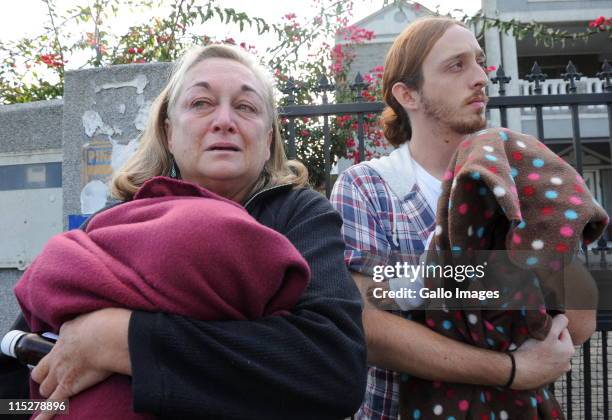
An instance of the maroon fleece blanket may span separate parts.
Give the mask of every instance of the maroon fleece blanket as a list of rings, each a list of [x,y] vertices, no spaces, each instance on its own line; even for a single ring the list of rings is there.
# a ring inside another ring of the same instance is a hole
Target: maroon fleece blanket
[[[117,307],[156,312],[166,312],[203,320],[249,320],[266,316],[285,315],[293,308],[307,285],[310,274],[308,264],[287,238],[277,232],[258,223],[240,206],[193,184],[164,177],[156,177],[143,184],[132,201],[109,209],[93,217],[85,231],[73,230],[53,237],[16,285],[15,293],[31,331],[58,331],[61,324],[79,315],[104,308]],[[130,377],[114,375],[104,382],[70,399],[70,418],[144,418],[149,417],[133,413]],[[39,398],[37,387],[32,386],[32,398]]]

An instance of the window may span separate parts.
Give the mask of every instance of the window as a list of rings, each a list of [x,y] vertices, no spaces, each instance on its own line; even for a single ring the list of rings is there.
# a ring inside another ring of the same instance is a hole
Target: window
[[[0,166],[0,191],[27,189],[54,188],[62,188],[62,166],[61,162],[43,163]]]

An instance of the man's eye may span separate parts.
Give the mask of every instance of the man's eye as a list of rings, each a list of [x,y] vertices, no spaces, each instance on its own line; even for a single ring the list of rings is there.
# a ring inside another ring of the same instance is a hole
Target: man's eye
[[[453,63],[450,67],[451,70],[461,70],[463,67],[463,63],[461,62],[455,62],[457,63]]]

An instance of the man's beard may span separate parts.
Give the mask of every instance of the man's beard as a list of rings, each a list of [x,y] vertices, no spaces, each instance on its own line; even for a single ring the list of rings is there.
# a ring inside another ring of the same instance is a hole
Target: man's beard
[[[422,96],[422,102],[424,113],[430,118],[438,123],[441,127],[445,127],[458,134],[464,135],[471,134],[486,127],[486,120],[483,114],[475,114],[463,117],[457,117],[457,112],[447,105],[439,102],[430,100],[424,93]]]

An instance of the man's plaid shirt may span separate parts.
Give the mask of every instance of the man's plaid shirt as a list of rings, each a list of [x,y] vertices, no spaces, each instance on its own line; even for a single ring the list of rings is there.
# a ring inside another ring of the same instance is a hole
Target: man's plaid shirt
[[[406,177],[405,196],[399,197],[375,169],[363,163],[350,168],[339,176],[331,195],[331,203],[341,215],[344,221],[342,232],[346,243],[345,262],[350,270],[366,273],[371,272],[372,264],[392,264],[393,254],[413,255],[418,256],[423,252],[426,241],[430,233],[434,229],[435,217],[434,212],[427,203],[413,176]],[[359,419],[396,419],[398,414],[399,374],[389,370],[370,366],[365,398],[356,416]],[[411,171],[410,167],[403,166],[398,172]],[[400,316],[409,317],[407,312],[400,312]]]

